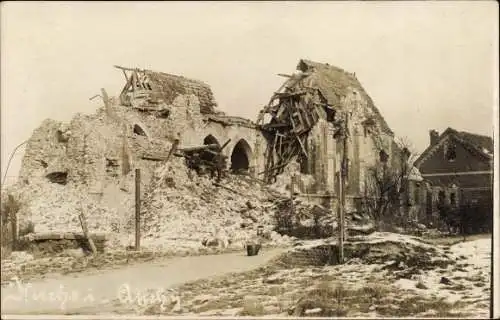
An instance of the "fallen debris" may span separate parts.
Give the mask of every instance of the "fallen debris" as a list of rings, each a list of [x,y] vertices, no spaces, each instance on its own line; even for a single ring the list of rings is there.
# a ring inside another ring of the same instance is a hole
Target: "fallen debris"
[[[188,168],[195,170],[198,175],[203,175],[209,172],[212,178],[216,175],[218,183],[222,178],[223,173],[226,167],[227,158],[228,157],[222,154],[222,150],[229,144],[230,140],[228,140],[222,147],[217,144],[211,144],[202,146],[179,149],[174,155],[185,158],[186,164]]]

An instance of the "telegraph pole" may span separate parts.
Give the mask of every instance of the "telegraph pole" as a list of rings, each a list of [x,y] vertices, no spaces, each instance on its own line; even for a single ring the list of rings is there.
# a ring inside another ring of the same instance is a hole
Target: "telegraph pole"
[[[339,263],[344,263],[344,252],[345,218],[345,208],[346,186],[346,181],[348,173],[348,115],[346,111],[343,124],[342,133],[342,143],[343,147],[342,156],[340,177],[339,194],[340,201],[339,205],[338,224],[338,232],[339,254]]]

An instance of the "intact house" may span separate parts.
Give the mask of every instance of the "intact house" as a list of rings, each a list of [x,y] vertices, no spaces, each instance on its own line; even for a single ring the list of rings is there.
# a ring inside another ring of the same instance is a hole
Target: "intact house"
[[[425,195],[420,201],[425,204],[425,216],[421,217],[428,221],[434,221],[438,218],[439,205],[445,204],[455,209],[466,208],[473,211],[475,216],[472,223],[482,230],[491,227],[493,204],[493,138],[448,128],[441,135],[435,130],[430,130],[430,144],[414,163],[419,170],[427,186],[427,191]]]

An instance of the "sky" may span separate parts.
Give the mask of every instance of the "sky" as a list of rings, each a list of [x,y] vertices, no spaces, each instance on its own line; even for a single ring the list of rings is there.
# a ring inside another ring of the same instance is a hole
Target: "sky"
[[[172,2],[1,2],[1,169],[3,178],[9,157],[16,146],[30,137],[33,131],[46,117],[68,122],[76,112],[92,113],[102,104],[97,100],[88,100],[104,87],[110,95],[118,95],[124,84],[124,76],[113,65],[151,69],[202,80],[211,86],[220,109],[228,114],[255,119],[258,112],[284,80],[278,73],[292,73],[301,57],[338,66],[356,75],[397,136],[408,138],[418,152],[424,151],[429,142],[429,129],[436,129],[441,132],[448,127],[492,136],[494,111],[498,109],[498,6],[497,1],[426,2]],[[13,158],[7,176],[17,176],[24,151],[21,147]]]

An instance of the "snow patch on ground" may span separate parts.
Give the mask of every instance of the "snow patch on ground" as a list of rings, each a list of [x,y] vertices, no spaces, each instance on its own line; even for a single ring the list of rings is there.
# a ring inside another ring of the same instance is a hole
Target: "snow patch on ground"
[[[449,266],[445,269],[430,270],[412,279],[399,279],[393,285],[405,290],[416,292],[420,295],[437,298],[444,298],[447,302],[452,303],[461,302],[465,306],[460,310],[468,312],[472,311],[477,312],[478,317],[487,317],[490,298],[490,276],[491,254],[491,239],[479,239],[452,245],[449,249],[451,252],[451,257],[455,259],[457,263]],[[441,282],[443,276],[450,282],[447,284]]]

